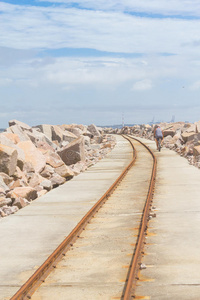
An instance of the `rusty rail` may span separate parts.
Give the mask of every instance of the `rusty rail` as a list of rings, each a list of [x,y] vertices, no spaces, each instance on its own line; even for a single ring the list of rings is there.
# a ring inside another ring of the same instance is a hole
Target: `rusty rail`
[[[35,272],[26,282],[16,293],[10,300],[22,300],[31,299],[31,296],[38,287],[43,283],[50,272],[55,268],[56,268],[56,264],[60,261],[67,251],[73,244],[80,234],[85,228],[95,214],[104,203],[108,199],[110,195],[121,181],[124,177],[128,171],[133,165],[136,159],[136,152],[133,145],[130,141],[130,139],[124,136],[131,144],[133,151],[133,156],[132,160],[129,165],[128,165],[117,179],[107,191],[90,210],[82,219],[73,230],[56,249],[47,259]]]
[[[136,247],[128,273],[127,280],[122,297],[123,300],[127,300],[135,298],[134,294],[136,283],[138,279],[137,274],[138,274],[143,248],[145,243],[144,239],[147,228],[148,219],[152,200],[154,191],[156,177],[157,161],[156,157],[155,156],[148,146],[147,146],[143,143],[137,139],[131,136],[128,136],[131,138],[139,142],[149,151],[152,156],[153,160],[153,165],[150,183],[146,200],[142,218],[139,231],[138,239],[136,245]]]

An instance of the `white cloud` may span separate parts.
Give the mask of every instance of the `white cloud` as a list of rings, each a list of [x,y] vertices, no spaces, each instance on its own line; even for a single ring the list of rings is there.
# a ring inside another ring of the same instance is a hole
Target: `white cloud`
[[[190,84],[190,89],[193,90],[199,90],[200,88],[200,80],[199,80],[195,82],[191,85]]]
[[[145,79],[134,83],[133,88],[132,86],[132,90],[141,91],[148,90],[152,88],[152,84],[151,80],[147,79]]]
[[[79,5],[81,7],[90,9],[107,10],[112,10],[138,12],[150,13],[168,15],[173,15],[200,16],[200,4],[199,0],[161,0],[163,1],[157,0],[124,0],[123,2],[120,0],[100,0],[96,1],[90,0],[40,0],[41,2],[45,1],[51,3],[60,3],[69,5],[74,3]]]
[[[158,53],[162,52],[169,53],[199,53],[198,46],[194,47],[195,41],[199,40],[200,20],[157,19],[132,16],[119,12],[107,12],[84,10],[80,10],[75,8],[45,7],[29,7],[4,4],[2,8],[2,12],[0,22],[2,36],[0,42],[1,46],[19,49],[57,49],[66,47],[79,48],[89,48],[111,52],[138,53]]]

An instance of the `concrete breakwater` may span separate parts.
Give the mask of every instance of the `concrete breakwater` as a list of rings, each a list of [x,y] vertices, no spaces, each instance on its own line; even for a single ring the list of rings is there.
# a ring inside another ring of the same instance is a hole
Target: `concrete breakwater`
[[[26,124],[16,120],[11,120],[8,127],[4,132],[0,133],[0,217],[4,217],[14,213],[54,188],[64,183],[87,169],[105,156],[115,145],[115,139],[108,134],[104,134],[103,130],[97,127],[93,124],[88,126],[75,124],[67,125],[50,125],[44,124],[32,127]]]
[[[161,123],[159,124],[163,132],[164,136],[163,145],[167,148],[176,152],[187,159],[189,163],[199,168],[200,168],[200,121],[193,123],[180,122],[168,123]],[[156,124],[151,125],[147,124],[137,125],[130,127],[126,126],[121,129],[106,128],[105,131],[107,133],[128,134],[132,134],[136,136],[141,137],[152,140],[154,140],[154,131]]]

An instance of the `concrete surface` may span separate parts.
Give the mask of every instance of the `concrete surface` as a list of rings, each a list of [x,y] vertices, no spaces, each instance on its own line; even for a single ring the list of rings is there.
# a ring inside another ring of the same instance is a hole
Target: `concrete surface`
[[[19,288],[47,258],[52,252],[65,238],[94,204],[101,197],[117,178],[129,163],[132,157],[132,149],[128,141],[117,135],[117,144],[113,151],[109,153],[106,157],[88,170],[59,187],[51,191],[44,196],[36,200],[30,205],[26,207],[14,214],[0,220],[0,239],[1,243],[0,250],[0,299],[9,299]]]
[[[122,182],[91,221],[70,250],[45,281],[32,297],[32,300],[53,300],[55,299],[64,300],[68,299],[73,300],[96,300],[121,299],[123,292],[128,270],[132,256],[134,252],[141,218],[149,187],[151,177],[153,160],[149,152],[139,143],[134,143],[137,153],[137,159],[133,167],[124,178]]]
[[[142,261],[146,264],[147,268],[141,271],[139,276],[140,280],[136,290],[136,299],[171,300],[196,300],[200,299],[200,207],[200,170],[190,165],[186,159],[173,152],[163,147],[160,153],[155,149],[155,142],[142,139],[140,140],[144,142],[155,152],[158,160],[158,168],[156,186],[153,204],[156,208],[157,217],[152,219],[149,224],[148,235],[146,239],[148,244],[145,248],[145,255]]]

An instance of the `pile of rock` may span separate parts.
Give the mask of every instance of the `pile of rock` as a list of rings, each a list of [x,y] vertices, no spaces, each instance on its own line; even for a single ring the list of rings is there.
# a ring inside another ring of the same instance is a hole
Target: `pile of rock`
[[[159,123],[160,126],[163,131],[164,137],[163,145],[168,148],[175,151],[184,157],[188,159],[189,163],[199,168],[200,168],[200,121],[193,123],[180,122],[170,123]],[[107,128],[106,131],[108,133],[128,134],[132,134],[135,136],[142,137],[147,139],[154,140],[154,134],[153,136],[155,125],[144,124],[142,125],[136,125],[132,127],[128,127],[126,126],[121,129],[115,129]]]
[[[84,171],[101,159],[115,146],[115,139],[111,136],[103,133],[102,129],[97,127],[93,124],[89,126],[72,124],[70,125],[40,125],[32,127],[17,120],[13,120],[9,122],[9,126],[4,132],[0,133],[0,217],[4,217],[17,211],[27,205],[32,201],[77,175]]]

